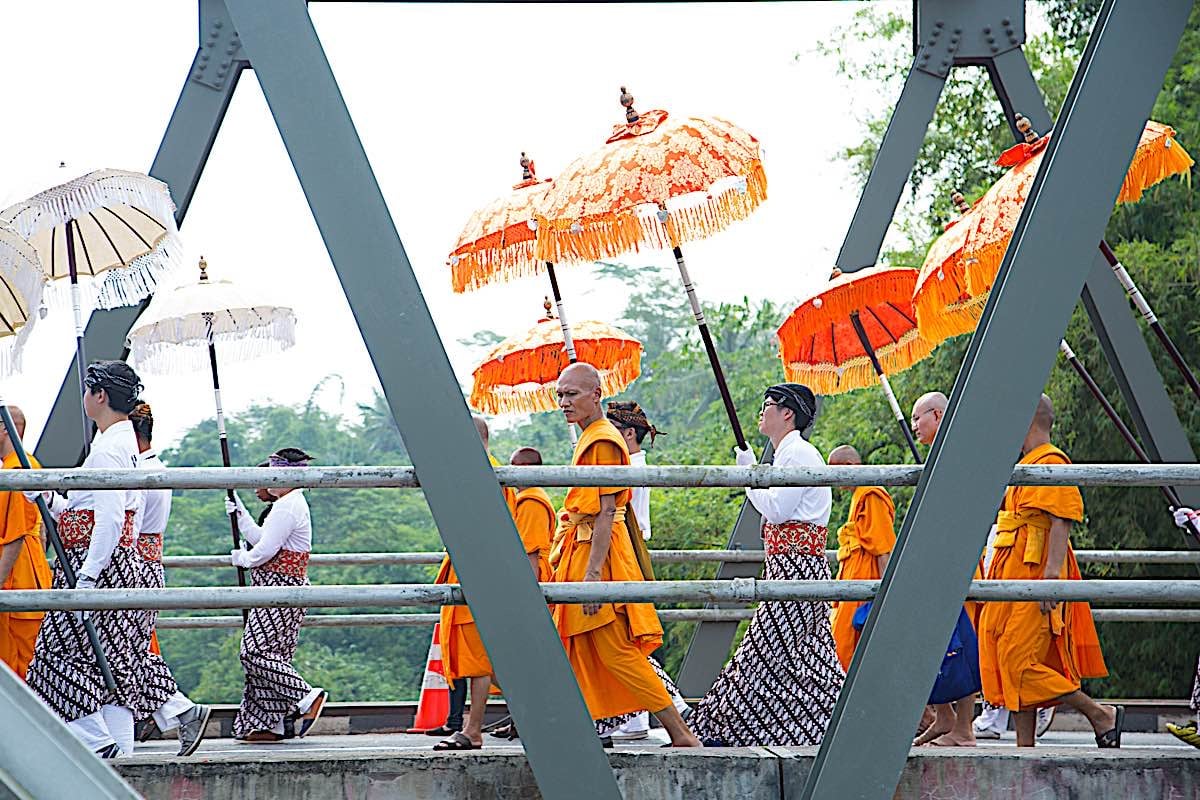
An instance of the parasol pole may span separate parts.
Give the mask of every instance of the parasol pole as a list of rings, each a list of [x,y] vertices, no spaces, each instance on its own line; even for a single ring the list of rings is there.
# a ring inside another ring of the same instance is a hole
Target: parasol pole
[[[1102,239],[1099,248],[1131,301],[1139,313],[1147,323],[1166,350],[1177,369],[1197,398],[1200,399],[1200,382],[1189,367],[1180,351],[1160,323],[1157,317],[1124,266],[1117,258],[1107,242]]]
[[[1147,464],[1152,463],[1149,456],[1107,398],[1099,386],[1065,340],[1060,341],[1060,351],[1068,361],[1100,405],[1129,447],[1140,461]],[[1184,506],[1176,491],[1171,486],[1159,486],[1171,511]],[[1200,542],[1200,524],[1193,520],[1189,525],[1189,531],[1196,540]]]
[[[710,330],[694,288],[694,284],[688,271],[682,250],[675,245],[672,249],[690,305],[698,327],[738,448],[744,450],[748,448],[716,349]],[[660,221],[665,221],[666,213],[664,208],[658,212]]]
[[[206,334],[214,395],[218,433],[223,466],[227,468],[232,466],[221,397],[217,357],[212,327],[213,317],[212,313],[204,313],[207,330]],[[229,515],[230,519],[232,539],[234,550],[242,548],[236,510]],[[200,257],[201,283],[208,283],[206,260]],[[246,586],[245,570],[241,567],[236,567],[239,588]],[[227,489],[227,498],[232,501],[235,499],[233,489]],[[242,609],[243,623],[248,622],[248,609]]]
[[[78,279],[75,241],[71,234],[71,228],[73,223],[78,230],[78,224],[73,220],[68,220],[65,227],[66,246],[72,307],[73,311],[76,342],[76,363],[81,397],[85,389],[86,361],[84,345],[84,329],[81,290]],[[90,450],[91,425],[81,400],[81,410],[83,441],[83,454],[85,458]]]
[[[552,262],[546,262],[555,296],[556,303],[559,314],[560,325],[564,336],[564,344],[570,365],[578,362],[573,340],[568,323],[562,315],[563,305],[553,270]],[[569,437],[573,452],[578,442],[578,434],[574,424],[567,423]],[[547,318],[553,318],[554,314],[551,311],[550,298],[545,298],[544,307]]]
[[[44,498],[39,491],[36,502],[45,528],[64,576],[68,588],[74,589],[77,584],[77,575],[67,556],[55,523]],[[117,687],[97,631],[91,619],[86,616],[86,612],[80,612],[80,617],[105,685],[108,690],[116,692]],[[0,403],[0,419],[17,456],[22,469],[31,469],[31,463],[25,450],[7,404]]]
[[[922,460],[911,431],[906,422],[904,415],[863,326],[857,311],[851,311],[850,320],[862,346],[871,362],[879,380],[881,387],[908,446],[913,456],[915,463],[920,464]]]

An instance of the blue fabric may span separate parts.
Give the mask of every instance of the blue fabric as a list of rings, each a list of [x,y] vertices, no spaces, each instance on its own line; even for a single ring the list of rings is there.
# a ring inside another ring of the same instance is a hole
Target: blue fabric
[[[965,609],[960,609],[960,614],[929,698],[929,704],[939,704],[952,702],[981,691],[977,636]]]
[[[861,631],[865,625],[873,603],[869,600],[858,607],[852,617],[851,624],[854,629]]]

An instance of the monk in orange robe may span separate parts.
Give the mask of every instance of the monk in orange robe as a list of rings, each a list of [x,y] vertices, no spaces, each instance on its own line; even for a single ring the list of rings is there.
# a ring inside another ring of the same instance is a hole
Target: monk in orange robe
[[[51,587],[52,575],[46,559],[38,508],[20,492],[0,492],[0,585],[5,589],[46,589]],[[0,612],[0,659],[23,680],[34,652],[34,647],[44,612]],[[20,463],[14,447],[5,430],[0,425],[0,455],[3,469],[19,469]],[[25,417],[17,406],[8,406],[19,436],[24,436]],[[41,467],[31,454],[28,459],[34,469]]]
[[[527,487],[516,493],[515,499],[514,520],[532,568],[539,582],[550,582],[553,578],[553,571],[549,562],[551,543],[556,527],[556,509],[548,493],[541,487]],[[539,451],[531,447],[522,447],[513,452],[509,463],[515,466],[540,466],[543,462]]]
[[[888,558],[895,545],[895,506],[888,492],[883,487],[859,486],[853,490],[847,521],[838,531],[838,580],[880,580],[886,568]],[[853,615],[864,602],[839,601],[834,604],[832,627],[839,661],[844,669],[848,669],[861,632],[852,626]],[[851,445],[842,445],[832,450],[827,460],[830,465],[862,465],[861,455]]]
[[[1018,747],[1035,745],[1035,710],[1064,702],[1084,715],[1093,727],[1099,748],[1120,747],[1124,708],[1100,705],[1080,691],[1081,679],[1107,675],[1088,603],[1047,601],[986,603],[981,613],[979,635],[981,675],[985,697],[993,704],[1006,706],[1013,714]],[[1026,580],[1082,579],[1069,539],[1072,524],[1083,520],[1083,501],[1077,486],[1022,486],[1008,488],[997,521],[997,534],[987,579]],[[1069,458],[1049,441],[1055,414],[1048,396],[1042,395],[1022,448],[1021,464],[1070,464]]]
[[[440,641],[444,677],[452,685],[457,680],[470,678],[470,710],[463,731],[451,733],[448,738],[434,746],[434,750],[455,750],[476,749],[482,746],[482,729],[487,697],[492,685],[493,669],[479,634],[469,607],[465,605],[442,606],[440,614]],[[434,583],[451,584],[460,583],[447,553]],[[475,414],[473,420],[486,451],[489,441],[489,431],[486,420]],[[510,514],[515,513],[516,491],[509,487],[503,487],[505,502]],[[501,464],[488,451],[489,462],[495,467]]]
[[[663,631],[652,604],[609,602],[555,605],[553,617],[591,716],[597,720],[644,710],[654,712],[670,736],[673,747],[700,747],[646,657],[662,644]],[[628,487],[573,487],[568,491],[559,521],[551,557],[555,582],[639,581],[644,579],[624,520],[631,493]],[[559,376],[556,392],[567,422],[579,425],[581,435],[574,454],[572,465],[629,465],[629,454],[623,438],[602,411],[600,374],[590,365],[580,362],[567,367]]]

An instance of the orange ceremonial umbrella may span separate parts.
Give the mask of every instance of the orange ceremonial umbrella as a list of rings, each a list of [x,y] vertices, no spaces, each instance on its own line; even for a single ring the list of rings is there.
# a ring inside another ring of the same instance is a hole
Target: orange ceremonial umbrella
[[[534,162],[522,151],[520,162],[523,172],[523,180],[513,186],[512,192],[495,200],[472,214],[463,229],[448,259],[454,292],[459,293],[480,288],[490,282],[535,274],[544,266],[548,275],[568,355],[572,364],[576,359],[573,341],[552,261],[538,261],[535,252],[537,223],[536,208],[552,184],[550,179],[538,181]]]
[[[780,354],[787,380],[806,384],[819,394],[838,394],[867,386],[877,380],[917,462],[921,460],[911,433],[887,377],[906,369],[930,353],[934,346],[919,335],[912,300],[918,272],[910,268],[870,267],[849,274],[835,270],[830,282],[817,293],[801,302],[779,328]]]
[[[565,351],[563,335],[558,321],[548,316],[525,333],[505,340],[492,349],[475,370],[470,402],[473,408],[489,414],[553,411],[558,409],[555,387],[559,374],[570,362]],[[598,321],[583,321],[574,326],[575,342],[580,362],[591,364],[600,372],[603,395],[608,396],[618,394],[630,385],[640,374],[642,346],[638,340],[617,328]]]
[[[643,246],[673,251],[738,446],[744,449],[746,444],[709,329],[689,275],[680,245],[708,237],[750,214],[766,197],[766,182],[758,140],[723,118],[675,117],[660,109],[640,114],[633,109],[634,98],[622,87],[620,101],[626,110],[626,124],[617,125],[603,147],[569,164],[546,194],[538,217],[537,256],[547,261],[592,260],[614,257]]]
[[[934,344],[957,335],[974,331],[980,317],[987,298],[973,296],[968,292],[963,254],[967,234],[975,220],[974,212],[960,193],[954,192],[953,199],[960,216],[946,225],[942,234],[930,247],[916,281],[913,304],[920,336]]]
[[[996,163],[1013,167],[974,205],[978,220],[968,233],[964,255],[969,293],[983,298],[991,288],[1050,135],[1039,137],[1025,117],[1018,115],[1017,126],[1027,140],[1005,151]],[[1146,123],[1118,196],[1118,202],[1136,202],[1147,188],[1173,175],[1188,174],[1194,161],[1175,138],[1175,131],[1171,127],[1151,120]],[[1119,261],[1107,243],[1101,240],[1099,248],[1135,307],[1167,351],[1175,366],[1197,398],[1200,399],[1200,383],[1125,268]]]
[[[1042,159],[1050,135],[1039,137],[1025,117],[1018,115],[1016,124],[1027,140],[1005,151],[995,163],[1013,168],[998,180],[975,205],[977,216],[974,224],[968,232],[965,253],[968,286],[971,294],[981,296],[991,288]],[[1182,146],[1175,141],[1175,131],[1168,126],[1152,121],[1147,121],[1118,198],[1118,202],[1135,202],[1146,189],[1173,175],[1187,172],[1194,162]]]

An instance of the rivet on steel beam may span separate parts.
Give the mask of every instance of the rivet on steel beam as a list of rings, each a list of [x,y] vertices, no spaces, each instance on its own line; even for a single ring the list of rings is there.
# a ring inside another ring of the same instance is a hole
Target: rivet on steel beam
[[[1004,18],[1001,23],[1005,26],[1010,26],[1012,21],[1008,18]]]
[[[944,69],[948,67],[950,63],[948,59],[944,59],[941,61],[941,65]]]
[[[1000,48],[993,44],[993,45],[990,46],[990,51],[993,53],[998,53]]]
[[[213,22],[213,27],[219,29],[223,27],[223,21],[224,20],[218,19]]]
[[[935,29],[936,28],[940,28],[944,27],[944,21],[940,20],[936,20],[934,24]]]
[[[990,34],[991,32],[991,28],[989,27],[984,27],[982,31],[985,35]]]

